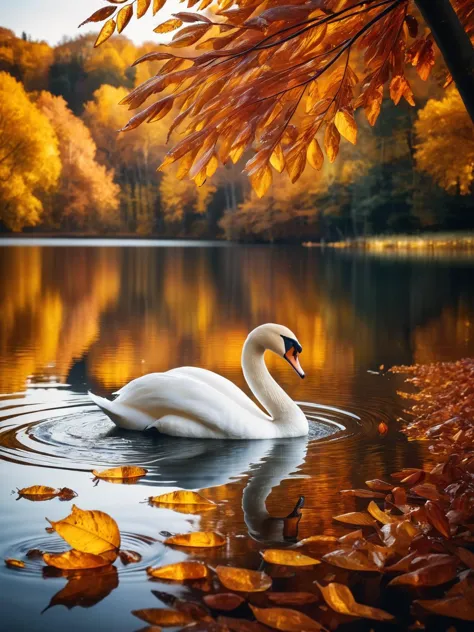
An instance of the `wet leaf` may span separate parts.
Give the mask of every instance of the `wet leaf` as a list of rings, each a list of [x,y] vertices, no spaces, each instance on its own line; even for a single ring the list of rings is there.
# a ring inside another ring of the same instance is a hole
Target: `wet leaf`
[[[194,532],[192,533],[175,535],[168,538],[164,541],[164,544],[187,547],[210,548],[223,546],[226,542],[225,537],[215,532]]]
[[[40,549],[31,549],[26,553],[26,557],[29,559],[38,559],[43,557],[44,551]]]
[[[389,585],[393,586],[398,585],[423,586],[437,586],[452,580],[456,575],[456,562],[449,561],[441,563],[431,564],[414,571],[396,577],[390,581]]]
[[[85,553],[74,549],[66,552],[57,554],[45,553],[43,556],[43,560],[47,565],[64,570],[86,569],[99,568],[109,565],[111,562],[107,559],[101,556],[90,553]]]
[[[380,479],[375,479],[367,481],[365,483],[370,489],[380,491],[390,491],[394,488],[393,484],[387,482]]]
[[[441,535],[448,539],[451,537],[450,531],[450,527],[449,522],[445,514],[438,504],[430,500],[426,502],[424,507],[428,521]]]
[[[207,566],[203,563],[199,562],[179,562],[177,563],[159,567],[149,567],[146,569],[148,574],[153,577],[159,579],[163,579],[177,581],[181,581],[202,579],[207,577],[209,573]]]
[[[467,621],[474,621],[474,605],[462,595],[452,597],[443,599],[431,600],[415,600],[414,602],[429,612],[442,616],[451,617]]]
[[[343,514],[333,517],[334,520],[344,523],[349,524],[361,526],[374,526],[376,523],[368,513],[364,512],[351,512],[349,513]]]
[[[83,510],[73,505],[71,514],[62,520],[54,522],[49,521],[53,529],[69,544],[78,551],[99,555],[108,551],[114,551],[120,547],[120,533],[115,520],[105,513],[97,510],[91,511],[87,510]]]
[[[118,572],[115,567],[111,566],[107,568],[95,569],[93,573],[85,571],[82,573],[74,573],[63,588],[53,596],[46,610],[57,605],[62,605],[69,609],[79,606],[86,608],[91,607],[98,603],[110,594],[119,584]]]
[[[115,30],[116,23],[114,19],[109,19],[103,26],[94,44],[94,48],[99,46],[111,37]]]
[[[69,488],[65,487],[64,487],[59,490],[58,494],[58,498],[62,501],[67,501],[71,500],[76,497],[77,497],[78,494],[73,490]]]
[[[268,600],[275,604],[282,605],[288,605],[299,606],[309,604],[318,601],[317,595],[307,592],[269,592],[267,595]]]
[[[456,554],[463,563],[469,568],[474,569],[474,553],[464,548],[460,547],[456,549]]]
[[[100,22],[106,19],[112,15],[115,11],[117,7],[111,6],[106,6],[101,8],[96,11],[88,18],[79,24],[78,28],[88,23],[93,22]]]
[[[101,471],[96,470],[92,470],[93,475],[97,478],[102,479],[131,479],[143,477],[147,474],[147,470],[141,467],[137,466],[121,466],[119,467],[111,468]]]
[[[39,485],[35,485],[25,488],[19,489],[18,492],[19,496],[26,499],[34,501],[42,501],[49,500],[56,497],[59,493],[58,489],[46,486]]]
[[[344,569],[362,571],[374,572],[379,571],[378,565],[363,552],[358,550],[338,549],[340,550],[333,551],[323,556],[322,560],[330,564]]]
[[[383,422],[380,422],[378,426],[378,431],[381,436],[382,434],[382,436],[387,434],[389,429],[387,424]]]
[[[260,608],[250,605],[254,615],[259,622],[276,629],[288,632],[308,632],[324,630],[323,626],[315,620],[300,612],[295,610],[284,608]]]
[[[378,498],[382,499],[386,497],[384,493],[371,490],[361,489],[349,489],[347,490],[341,490],[340,493],[345,496],[363,498]]]
[[[156,608],[148,608],[150,609],[133,610],[132,615],[153,625],[168,627],[181,626],[192,622],[193,620],[190,616],[184,613],[168,609]]]
[[[216,506],[215,503],[209,500],[197,492],[182,490],[155,496],[149,497],[149,502],[156,504],[161,504],[172,505],[176,504],[181,505],[209,505]]]
[[[130,550],[119,550],[119,557],[123,564],[127,565],[131,563],[137,563],[141,561],[142,557],[140,553]]]
[[[11,558],[6,558],[4,561],[7,567],[16,569],[20,569],[25,567],[25,563],[24,561]]]
[[[206,605],[215,610],[230,611],[234,610],[244,603],[245,599],[239,595],[232,593],[218,593],[216,594],[206,595],[203,599]]]
[[[367,510],[375,519],[383,524],[388,524],[401,521],[396,518],[381,510],[375,502],[371,501],[368,506]]]
[[[331,583],[324,587],[317,583],[317,585],[321,592],[325,601],[331,609],[339,613],[351,616],[367,618],[382,621],[388,621],[394,619],[393,615],[383,610],[376,608],[360,604],[356,602],[350,590],[347,586],[337,583]]]
[[[295,546],[301,546],[309,544],[330,544],[338,542],[338,538],[334,536],[314,535],[315,536],[310,536],[298,542]]]
[[[291,566],[307,566],[320,564],[320,561],[316,559],[297,552],[289,550],[268,549],[260,553],[267,563]]]
[[[220,581],[227,589],[242,592],[262,592],[268,590],[272,584],[272,580],[268,575],[261,571],[257,571],[240,568],[224,566],[218,566],[215,570]]]

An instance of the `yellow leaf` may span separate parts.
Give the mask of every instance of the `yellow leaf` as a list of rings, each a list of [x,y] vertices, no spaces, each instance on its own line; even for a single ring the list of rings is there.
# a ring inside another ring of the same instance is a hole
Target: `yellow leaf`
[[[209,573],[208,569],[205,564],[198,562],[180,562],[178,563],[172,564],[160,567],[148,567],[146,570],[149,575],[155,578],[177,581],[181,581],[203,579],[207,577]]]
[[[137,17],[138,19],[142,17],[147,11],[150,5],[151,1],[152,0],[137,0]]]
[[[281,145],[282,144],[278,143],[275,148],[271,155],[270,160],[270,164],[280,173],[282,173],[285,167],[285,161]]]
[[[300,612],[295,610],[284,608],[259,608],[250,604],[253,613],[257,620],[261,623],[276,629],[288,632],[310,632],[324,630],[323,626],[315,620]]]
[[[383,610],[363,605],[356,602],[349,588],[344,585],[336,583],[331,583],[324,587],[316,582],[322,594],[324,599],[330,608],[339,613],[352,616],[361,617],[382,621],[392,620],[395,617]]]
[[[180,534],[167,538],[163,543],[170,545],[174,545],[188,547],[210,548],[222,546],[226,543],[226,539],[220,534],[213,532],[193,532],[186,534]]]
[[[140,553],[130,550],[120,550],[119,555],[120,559],[124,565],[127,565],[131,563],[137,563],[141,561],[142,557]]]
[[[33,501],[40,501],[49,500],[57,496],[60,490],[51,487],[39,485],[36,485],[18,490],[19,495]]]
[[[115,30],[116,24],[115,19],[109,19],[103,26],[94,44],[94,48],[99,46],[111,37]]]
[[[154,33],[167,33],[173,31],[183,25],[182,21],[178,19],[173,18],[166,21],[154,29]]]
[[[349,513],[338,515],[340,516],[334,516],[333,519],[338,521],[344,523],[361,526],[374,526],[375,522],[368,513],[364,512],[349,512]]]
[[[83,510],[73,505],[71,514],[62,520],[55,522],[50,522],[53,529],[67,542],[76,550],[97,555],[99,555],[107,551],[114,551],[120,547],[120,533],[116,522],[107,514],[103,512],[95,510],[93,511]]]
[[[333,551],[324,555],[322,559],[323,561],[340,568],[351,570],[374,572],[378,571],[379,568],[373,559],[369,559],[368,555],[364,551],[352,550],[346,548]]]
[[[297,552],[296,551],[272,549],[261,552],[261,554],[264,560],[269,563],[290,566],[307,566],[320,564],[320,561],[316,559]]]
[[[153,625],[169,627],[181,626],[193,622],[193,618],[189,615],[183,612],[180,612],[168,609],[158,608],[148,608],[150,609],[135,610],[131,613],[138,618],[143,620]]]
[[[127,25],[132,17],[133,13],[133,6],[130,4],[120,9],[120,10],[117,16],[117,29],[120,34]]]
[[[221,583],[228,589],[243,592],[262,592],[268,590],[272,584],[272,579],[262,571],[255,571],[242,568],[223,566],[217,566],[215,570]]]
[[[341,135],[347,140],[353,144],[356,144],[357,140],[357,125],[352,112],[344,108],[337,112],[334,120],[335,126]]]
[[[388,524],[400,521],[396,518],[392,516],[381,510],[375,502],[371,501],[368,506],[367,510],[371,515],[375,519],[383,524]]]
[[[315,536],[310,536],[298,542],[296,546],[302,546],[306,544],[315,543],[323,543],[321,544],[330,543],[338,543],[338,538],[334,536],[314,535]]]
[[[121,467],[112,468],[102,471],[92,470],[92,472],[96,478],[105,479],[122,479],[139,478],[144,476],[147,474],[147,470],[141,467],[137,466],[119,466]]]
[[[266,163],[262,168],[249,175],[250,182],[255,192],[259,198],[263,197],[272,183],[272,172],[270,166]]]
[[[52,566],[63,570],[84,569],[88,569],[97,568],[109,565],[111,562],[107,559],[101,556],[90,553],[85,553],[74,549],[63,553],[55,554],[45,553],[43,556],[44,561],[48,566]]]
[[[4,561],[6,565],[10,568],[23,568],[25,567],[25,563],[24,561],[11,558],[6,558]]]
[[[115,11],[117,7],[111,6],[106,6],[101,8],[96,11],[88,18],[81,23],[78,28],[82,26],[87,23],[94,22],[100,22],[106,19],[112,15]]]
[[[319,144],[317,140],[314,137],[307,149],[307,159],[309,163],[314,169],[319,171],[322,167],[324,162],[324,156]]]
[[[167,0],[153,0],[153,15],[154,15],[165,5],[166,1]]]

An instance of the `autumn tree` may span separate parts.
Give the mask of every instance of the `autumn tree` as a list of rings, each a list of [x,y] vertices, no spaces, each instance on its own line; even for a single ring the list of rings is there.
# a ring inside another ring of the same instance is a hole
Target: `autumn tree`
[[[45,42],[36,42],[21,38],[16,37],[14,33],[8,29],[0,28],[0,69],[7,72],[23,83],[27,91],[47,88],[48,82],[49,69],[53,61],[53,49]]]
[[[113,171],[107,169],[96,161],[96,146],[86,125],[71,112],[63,98],[54,96],[47,92],[42,92],[37,99],[37,106],[50,122],[54,129],[58,138],[62,169],[58,190],[48,199],[49,213],[49,222],[54,226],[60,226],[64,229],[83,229],[117,227],[118,219],[117,213],[119,188],[113,181]]]
[[[435,63],[435,39],[441,49],[451,75],[446,75],[446,84],[453,77],[462,91],[463,98],[474,116],[474,52],[469,38],[474,35],[474,11],[471,0],[453,0],[454,11],[448,0],[296,0],[284,5],[253,0],[219,0],[211,17],[200,13],[180,12],[153,30],[157,33],[176,32],[165,51],[150,52],[137,62],[151,61],[164,62],[157,74],[131,92],[122,102],[132,110],[142,107],[152,95],[163,94],[134,116],[124,130],[132,130],[144,122],[157,120],[172,107],[180,109],[169,130],[184,130],[185,137],[170,150],[160,168],[179,161],[179,169],[200,185],[206,180],[208,166],[217,159],[221,162],[236,161],[250,148],[256,153],[246,163],[245,169],[257,194],[261,197],[270,187],[274,170],[287,172],[292,182],[297,181],[308,163],[318,171],[325,162],[321,144],[330,163],[337,158],[342,137],[354,144],[357,138],[356,110],[362,107],[371,126],[377,121],[387,88],[395,105],[403,99],[413,106],[414,98],[407,66],[413,66],[423,80],[427,80]],[[97,10],[86,22],[104,22],[96,43],[101,46],[118,28],[121,32],[133,15],[133,4],[109,4]],[[136,16],[141,17],[153,6],[153,14],[166,3],[161,0],[142,0],[136,4]],[[208,0],[202,0],[197,9],[202,11],[212,3]],[[363,70],[355,70],[355,59],[363,59]],[[418,5],[427,22],[419,21]]]
[[[415,155],[418,168],[427,173],[442,187],[450,193],[458,193],[465,195],[472,193],[472,185],[474,178],[474,128],[457,90],[451,88],[441,100],[430,99],[425,107],[418,112],[418,119],[415,125],[417,136],[416,151]]]
[[[19,231],[24,227],[39,224],[43,210],[41,196],[55,190],[61,171],[61,164],[57,136],[49,120],[29,98],[23,86],[14,78],[7,73],[0,71],[0,220],[9,230]]]

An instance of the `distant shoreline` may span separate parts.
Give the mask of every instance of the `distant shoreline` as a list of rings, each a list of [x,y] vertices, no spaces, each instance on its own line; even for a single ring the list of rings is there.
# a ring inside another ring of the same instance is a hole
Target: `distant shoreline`
[[[423,235],[404,235],[378,236],[346,240],[335,242],[304,242],[302,246],[322,248],[324,247],[345,250],[361,250],[373,252],[419,252],[442,251],[474,251],[474,233],[428,233]]]

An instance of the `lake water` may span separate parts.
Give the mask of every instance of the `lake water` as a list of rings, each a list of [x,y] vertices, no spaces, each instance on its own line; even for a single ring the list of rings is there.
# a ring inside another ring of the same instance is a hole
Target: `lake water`
[[[422,445],[408,441],[398,430],[404,404],[397,394],[402,378],[384,373],[391,365],[456,359],[474,355],[474,261],[458,257],[426,258],[385,257],[284,246],[242,246],[169,242],[28,241],[0,242],[0,450],[1,556],[27,560],[25,570],[0,569],[2,622],[6,630],[99,630],[130,631],[142,627],[130,610],[161,606],[151,588],[186,596],[198,590],[148,581],[144,568],[186,559],[189,553],[163,546],[160,531],[216,530],[229,537],[224,548],[193,552],[189,558],[259,568],[259,551],[271,542],[284,546],[282,517],[289,513],[301,494],[306,497],[298,536],[344,533],[331,516],[364,507],[364,502],[339,495],[339,490],[361,487],[368,478],[387,478],[393,470],[430,462]],[[309,438],[274,441],[237,442],[184,440],[120,431],[88,400],[87,389],[106,396],[136,376],[192,364],[218,372],[245,388],[240,368],[240,351],[248,331],[264,322],[278,322],[293,329],[303,345],[301,361],[308,377],[303,382],[280,358],[267,358],[272,374],[305,411],[312,425]],[[17,500],[16,489],[36,484],[73,488],[79,495],[74,502],[83,509],[100,509],[115,517],[121,530],[124,548],[140,552],[143,561],[125,567],[119,560],[112,571],[93,576],[68,578],[45,573],[42,561],[26,559],[27,550],[61,551],[67,548],[56,534],[47,533],[45,517],[55,521],[69,514],[72,502]],[[198,490],[218,504],[217,508],[194,516],[144,504],[146,497],[181,488]],[[143,465],[149,474],[136,485],[94,484],[91,469],[125,464]],[[382,420],[389,425],[389,434],[381,437],[377,427]],[[281,591],[290,579],[279,578]]]

